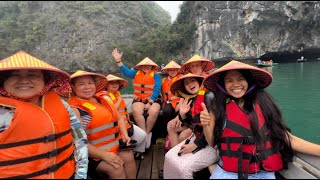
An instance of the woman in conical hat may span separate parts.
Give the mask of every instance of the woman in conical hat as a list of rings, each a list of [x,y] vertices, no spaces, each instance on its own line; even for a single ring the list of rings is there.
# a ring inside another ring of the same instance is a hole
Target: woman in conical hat
[[[128,135],[129,135],[131,139],[136,140],[136,145],[133,150],[135,153],[134,155],[136,159],[140,160],[144,158],[142,154],[145,152],[146,134],[146,132],[142,129],[134,124],[130,119],[130,117],[129,113],[127,109],[127,105],[120,92],[120,90],[124,89],[128,84],[128,81],[124,79],[111,74],[110,73],[107,77],[108,83],[104,90],[101,91],[96,93],[96,96],[105,97],[110,99],[114,104],[120,116],[124,119],[126,127],[127,127]]]
[[[164,78],[162,81],[161,91],[163,100],[162,108],[163,114],[163,119],[165,120],[162,125],[166,125],[164,126],[159,129],[163,129],[167,127],[167,122],[174,118],[175,118],[176,113],[178,109],[177,110],[177,105],[180,99],[172,94],[170,90],[171,84],[177,80],[177,79],[183,75],[179,73],[181,66],[172,60],[161,70],[164,73],[168,74],[168,77]],[[165,130],[164,129],[162,137],[166,137],[167,135],[167,131]]]
[[[138,126],[144,130],[147,134],[146,145],[146,149],[150,148],[152,134],[151,131],[155,124],[161,107],[161,99],[158,98],[161,90],[161,79],[160,75],[156,73],[156,69],[160,67],[147,57],[140,62],[135,66],[135,70],[130,69],[125,66],[122,62],[121,58],[123,54],[116,48],[111,52],[120,70],[124,75],[129,77],[133,80],[134,98],[132,104],[133,117]],[[143,115],[146,111],[148,115],[146,119]]]
[[[215,63],[212,61],[204,58],[197,54],[196,54],[185,63],[182,66],[180,70],[180,72],[185,74],[190,73],[198,75],[206,76],[210,73],[207,73],[212,70],[215,66]]]
[[[291,134],[289,129],[282,118],[281,111],[270,94],[264,90],[272,83],[272,76],[268,71],[237,61],[233,60],[209,75],[204,81],[204,86],[215,93],[216,97],[213,102],[210,109],[202,111],[200,120],[205,130],[207,142],[212,145],[218,145],[219,151],[221,155],[221,161],[212,174],[210,178],[214,179],[225,178],[252,178],[275,179],[274,172],[286,167],[288,162],[292,161],[293,154],[293,150],[308,154],[320,156],[320,145],[310,143]]]
[[[0,155],[1,162],[12,161],[9,165],[4,165],[0,166],[0,178],[16,178],[14,179],[34,178],[51,179],[52,177],[61,179],[78,178],[82,179],[87,177],[86,173],[88,168],[88,152],[86,135],[84,131],[81,127],[80,122],[71,108],[57,93],[66,92],[65,94],[69,93],[71,89],[69,85],[69,74],[22,51],[0,61],[0,138],[1,145],[7,145],[1,148]],[[48,154],[52,154],[51,158],[48,158]],[[17,160],[24,159],[23,163]],[[59,153],[52,153],[59,150]],[[44,154],[44,156],[39,156],[39,154]]]
[[[71,85],[73,92],[73,96],[69,99],[68,103],[74,107],[74,111],[81,117],[82,122],[82,126],[86,131],[88,139],[89,149],[89,172],[90,176],[96,174],[96,171],[106,174],[112,178],[135,178],[136,168],[132,150],[127,150],[119,151],[120,144],[119,140],[121,139],[127,146],[131,145],[131,139],[128,134],[124,121],[119,115],[112,101],[107,98],[99,96],[95,96],[96,93],[101,91],[106,86],[108,81],[104,75],[98,73],[88,72],[79,70],[71,75]]]
[[[170,141],[173,146],[165,155],[164,170],[164,179],[193,179],[193,173],[209,166],[218,160],[217,152],[213,147],[209,146],[203,133],[203,129],[200,123],[200,113],[205,106],[204,102],[211,102],[213,98],[212,93],[205,91],[202,86],[203,76],[191,74],[190,73],[181,77],[171,85],[171,92],[181,98],[179,104],[178,118],[173,120],[168,123],[168,130]],[[178,134],[171,131],[169,125],[173,130],[175,126],[180,128],[182,123],[184,127],[188,127],[182,133],[189,131],[188,136],[181,140],[179,140]]]

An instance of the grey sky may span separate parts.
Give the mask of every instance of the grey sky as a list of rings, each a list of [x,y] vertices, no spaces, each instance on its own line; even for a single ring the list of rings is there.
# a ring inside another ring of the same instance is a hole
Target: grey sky
[[[182,1],[154,1],[157,3],[165,10],[169,12],[171,17],[171,22],[175,21],[176,18],[178,13],[180,12],[180,8],[179,5],[180,5],[184,2]]]

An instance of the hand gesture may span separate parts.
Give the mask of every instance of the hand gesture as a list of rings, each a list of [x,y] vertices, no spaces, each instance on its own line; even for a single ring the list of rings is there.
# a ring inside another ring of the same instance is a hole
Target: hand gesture
[[[121,60],[121,58],[123,54],[123,52],[121,52],[116,48],[112,51],[112,55],[116,62],[120,62]]]
[[[125,141],[126,145],[126,146],[130,146],[131,145],[130,140],[131,142],[131,138],[128,136],[124,136],[123,134],[122,139],[124,143]]]
[[[191,144],[186,144],[182,145],[180,151],[178,152],[182,154],[181,155],[185,154],[190,153],[198,147],[195,143],[189,143]]]
[[[151,106],[148,102],[147,104],[144,105],[144,110],[149,110]]]
[[[192,102],[193,101],[188,102],[189,100],[189,98],[181,98],[179,102],[179,111],[181,116],[184,116],[188,111],[189,113],[190,107],[191,109],[190,105]]]
[[[203,126],[207,126],[210,125],[210,115],[204,103],[202,101],[201,105],[203,110],[200,112],[200,121]]]
[[[106,152],[103,159],[102,160],[116,168],[121,168],[119,167],[123,166],[124,162],[121,160],[119,156],[112,152]]]

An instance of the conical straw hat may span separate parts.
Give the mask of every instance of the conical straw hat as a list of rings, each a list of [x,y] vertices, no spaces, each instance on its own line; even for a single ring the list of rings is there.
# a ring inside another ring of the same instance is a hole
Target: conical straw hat
[[[95,83],[96,87],[96,92],[99,92],[105,88],[108,82],[105,76],[101,74],[90,72],[85,71],[81,70],[79,70],[77,71],[71,75],[71,80],[78,77],[85,76],[93,76],[94,78]]]
[[[203,83],[206,88],[214,92],[218,90],[216,83],[217,83],[220,77],[221,72],[227,71],[230,70],[238,70],[242,69],[245,70],[249,70],[253,78],[254,83],[258,86],[262,88],[265,88],[271,84],[272,80],[272,75],[267,71],[250,65],[237,61],[233,60],[228,63],[210,74],[206,77]],[[224,84],[220,86],[224,87]]]
[[[205,63],[205,65],[203,71],[205,72],[209,71],[215,67],[215,63],[212,61],[201,57],[201,56],[197,54],[195,55],[185,63],[181,66],[180,72],[183,73],[191,73],[188,66],[191,64],[189,63],[197,62],[201,62]]]
[[[69,84],[70,76],[67,72],[61,70],[43,61],[38,59],[23,51],[20,51],[15,54],[0,61],[0,71],[3,72],[9,70],[20,70],[25,69],[42,70],[46,70],[49,74],[50,76],[49,81],[54,79],[54,83],[50,87],[60,95],[65,97],[67,96],[63,92],[71,91],[71,88]]]
[[[140,66],[143,65],[150,65],[155,67],[155,69],[160,69],[158,68],[160,67],[149,58],[147,57],[145,58],[141,61],[135,66],[135,69],[140,69]]]
[[[175,62],[176,61],[171,60],[162,70],[161,68],[161,72],[166,72],[166,70],[171,69],[179,69],[182,67],[180,65]]]
[[[124,79],[111,74],[110,74],[106,77],[108,81],[108,82],[113,81],[118,81],[119,83],[119,89],[118,89],[119,91],[126,87],[128,85],[128,81]]]
[[[202,80],[205,78],[202,76],[189,73],[187,74],[186,74],[180,77],[171,85],[170,89],[171,93],[178,97],[181,97],[186,98],[180,95],[182,94],[178,93],[179,89],[181,91],[183,91],[184,88],[185,90],[183,81],[185,78],[189,78],[193,77],[198,79],[198,78]]]

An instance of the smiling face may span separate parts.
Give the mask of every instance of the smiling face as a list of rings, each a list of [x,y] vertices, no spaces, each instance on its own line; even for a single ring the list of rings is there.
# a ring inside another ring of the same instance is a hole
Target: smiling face
[[[109,81],[107,87],[107,91],[112,92],[118,91],[120,85],[119,81]]]
[[[224,78],[225,90],[226,88],[227,93],[236,98],[240,98],[245,94],[248,89],[248,82],[240,72],[236,70],[231,70],[227,72]]]
[[[190,77],[192,78],[185,78],[183,84],[184,82],[184,86],[187,92],[191,94],[195,94],[198,93],[200,86],[200,85],[196,78]]]
[[[6,91],[10,94],[19,98],[23,99],[27,99],[31,98],[40,93],[43,89],[45,85],[45,82],[43,72],[40,70],[14,70],[10,75],[4,82],[3,86]]]
[[[141,69],[144,73],[148,73],[151,69],[152,71],[152,66],[150,65],[141,65]]]
[[[193,62],[188,65],[189,68],[191,73],[197,75],[201,75],[203,72],[202,62]]]
[[[178,69],[168,69],[166,70],[169,76],[171,77],[175,77],[178,73]]]
[[[84,99],[89,99],[93,97],[95,95],[96,91],[96,86],[94,80],[92,76],[82,76],[78,77],[73,80],[73,84],[71,85],[77,97]]]

